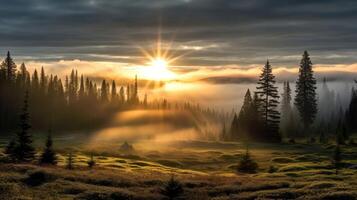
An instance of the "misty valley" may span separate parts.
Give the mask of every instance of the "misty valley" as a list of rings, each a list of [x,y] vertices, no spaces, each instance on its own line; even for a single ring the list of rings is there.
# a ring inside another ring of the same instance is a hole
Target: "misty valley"
[[[353,80],[343,82],[331,81],[323,77],[315,78],[309,53],[304,51],[295,80],[282,80],[275,77],[272,65],[267,60],[256,77],[247,82],[221,82],[218,86],[202,80],[198,82],[162,81],[147,79],[135,76],[131,79],[121,80],[98,79],[87,76],[74,69],[67,75],[48,74],[44,68],[29,71],[24,63],[17,66],[9,51],[0,67],[0,123],[1,134],[0,139],[0,199],[74,199],[78,200],[163,199],[219,200],[230,199],[357,199],[357,146],[355,133],[357,129],[357,92]],[[157,69],[171,76],[163,61],[156,61]],[[183,96],[198,96],[201,100],[188,99]]]

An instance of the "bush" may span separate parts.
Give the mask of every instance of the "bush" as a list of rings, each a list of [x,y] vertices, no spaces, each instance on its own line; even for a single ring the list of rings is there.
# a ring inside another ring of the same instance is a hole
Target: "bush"
[[[94,162],[93,154],[92,153],[90,159],[87,163],[89,168],[92,169],[96,164],[95,160]]]
[[[27,185],[32,186],[38,186],[43,184],[47,182],[53,181],[55,178],[49,174],[46,173],[42,171],[36,171],[31,173],[30,173],[27,178],[26,177],[24,181]]]
[[[162,194],[165,198],[166,199],[173,200],[182,199],[184,192],[184,190],[182,184],[172,176],[168,182],[160,189],[160,194]]]
[[[268,170],[268,173],[274,173],[278,171],[278,168],[272,165],[271,165]]]
[[[246,152],[243,156],[238,164],[237,170],[240,172],[247,173],[254,173],[256,172],[258,168],[258,164],[252,159],[249,153],[248,148]]]

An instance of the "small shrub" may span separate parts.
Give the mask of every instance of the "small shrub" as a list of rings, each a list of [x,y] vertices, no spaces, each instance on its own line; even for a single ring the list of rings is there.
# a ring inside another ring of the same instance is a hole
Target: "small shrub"
[[[278,171],[278,168],[272,165],[271,165],[268,170],[268,173],[274,173]]]
[[[73,164],[74,160],[72,151],[70,152],[69,153],[67,159],[67,163],[66,168],[72,170],[74,168]]]
[[[48,174],[43,171],[36,171],[31,173],[30,173],[27,178],[26,177],[24,181],[27,185],[32,186],[38,186],[43,184],[47,182],[53,181],[54,179],[54,177]]]
[[[258,164],[252,159],[249,153],[248,148],[238,164],[237,170],[240,172],[247,173],[254,173],[256,172],[258,168]]]
[[[184,192],[184,190],[182,184],[172,176],[169,180],[160,190],[160,194],[164,196],[166,200],[167,199],[172,200],[182,199]]]
[[[96,164],[95,160],[94,162],[93,154],[92,153],[90,159],[87,163],[89,168],[92,169]]]

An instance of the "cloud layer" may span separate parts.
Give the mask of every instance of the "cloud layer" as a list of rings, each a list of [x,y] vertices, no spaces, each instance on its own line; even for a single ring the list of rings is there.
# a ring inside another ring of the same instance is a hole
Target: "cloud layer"
[[[355,22],[357,18],[357,2],[353,0],[318,0],[314,1],[302,0],[254,0],[248,1],[238,0],[234,1],[228,0],[122,0],[115,1],[107,0],[64,0],[60,1],[40,0],[13,0],[7,2],[0,7],[0,50],[4,52],[9,49],[22,60],[45,61],[71,60],[76,59],[91,61],[109,61],[130,64],[135,64],[143,62],[143,56],[137,47],[149,48],[157,38],[158,27],[161,27],[162,38],[167,42],[174,41],[171,52],[176,55],[191,52],[177,62],[178,65],[202,66],[263,64],[267,58],[271,59],[273,64],[288,67],[296,66],[303,50],[309,50],[313,57],[314,62],[320,64],[348,64],[357,63],[356,53],[357,29]]]

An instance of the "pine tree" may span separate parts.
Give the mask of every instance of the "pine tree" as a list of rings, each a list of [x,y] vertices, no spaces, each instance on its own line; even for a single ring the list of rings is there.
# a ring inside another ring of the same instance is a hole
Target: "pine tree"
[[[316,88],[316,81],[313,75],[312,64],[308,52],[304,50],[304,53],[301,62],[300,61],[299,75],[298,79],[296,83],[296,88],[295,105],[299,113],[304,126],[304,131],[305,135],[309,127],[313,122],[316,116],[317,111]]]
[[[108,102],[108,92],[107,85],[105,80],[102,81],[101,90],[101,102],[105,103]]]
[[[238,116],[237,122],[238,122],[237,126],[238,130],[238,137],[241,139],[239,140],[245,141],[249,139],[247,138],[251,138],[251,134],[252,128],[254,125],[253,123],[252,125],[253,115],[252,117],[253,107],[252,108],[253,104],[252,98],[250,92],[250,90],[248,89],[245,95],[242,107]]]
[[[40,80],[39,85],[40,83],[40,90],[42,95],[42,99],[44,94],[45,95],[47,83],[47,79],[45,74],[44,69],[45,68],[41,67]]]
[[[50,130],[47,138],[45,148],[40,158],[40,163],[43,164],[50,164],[54,165],[57,164],[57,159],[55,151],[54,151],[52,146],[53,146],[52,138],[51,134],[51,130]]]
[[[1,65],[5,70],[5,79],[6,79],[8,83],[13,83],[15,81],[16,75],[16,69],[17,67],[15,63],[11,57],[10,54],[9,50],[5,59],[2,63]]]
[[[277,88],[275,85],[275,77],[272,73],[272,68],[268,60],[264,67],[259,79],[258,83],[257,92],[259,96],[261,104],[260,113],[261,113],[264,126],[264,134],[261,138],[266,141],[276,142],[280,142],[281,138],[279,134],[280,113],[277,111],[278,101],[279,97]]]
[[[32,145],[32,141],[31,136],[28,130],[32,127],[29,123],[30,119],[30,116],[28,110],[28,101],[29,95],[27,90],[25,94],[24,104],[22,109],[22,113],[20,116],[20,130],[17,135],[17,144],[14,151],[16,159],[23,162],[28,162],[33,160],[35,156],[35,150],[33,146]]]
[[[256,172],[258,168],[258,164],[251,158],[248,148],[247,148],[245,153],[241,159],[240,160],[237,168],[238,172],[249,173],[254,173]]]
[[[78,97],[81,102],[83,102],[85,97],[85,91],[84,80],[83,75],[81,75],[80,80],[80,85],[78,93]]]
[[[117,91],[116,88],[116,84],[114,80],[112,81],[111,94],[111,101],[116,103],[118,99],[117,97],[118,97]]]
[[[120,103],[123,104],[125,103],[125,96],[124,87],[122,86],[121,85],[119,93]]]
[[[179,181],[174,178],[172,175],[168,182],[164,185],[164,187],[160,189],[160,193],[168,199],[171,200],[175,200],[179,199],[183,196],[184,192],[183,186],[182,185]]]

